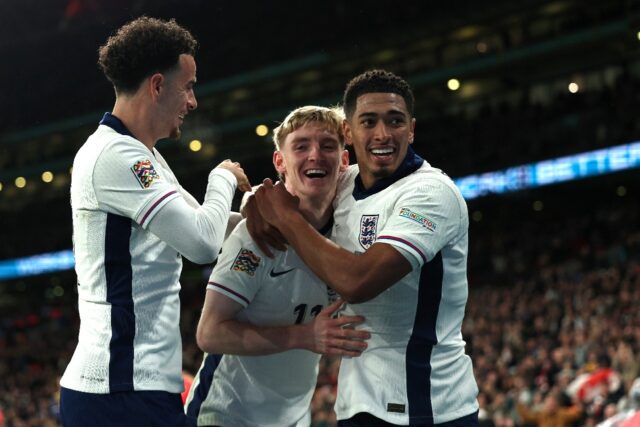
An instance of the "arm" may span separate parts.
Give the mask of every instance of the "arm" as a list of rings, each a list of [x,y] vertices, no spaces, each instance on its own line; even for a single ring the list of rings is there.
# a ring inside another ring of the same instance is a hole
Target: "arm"
[[[330,316],[342,305],[343,301],[338,301],[323,310],[313,321],[303,325],[295,325],[264,327],[237,320],[236,316],[244,308],[241,304],[214,290],[207,290],[202,314],[198,324],[196,337],[198,345],[205,352],[217,354],[262,355],[272,354],[294,349],[303,349],[322,354],[334,355],[359,356],[368,345],[363,340],[369,338],[369,332],[343,328],[347,324],[357,324],[365,320],[360,316],[345,316],[335,319]]]
[[[208,263],[215,259],[220,248],[229,216],[232,199],[237,187],[250,188],[240,165],[227,160],[221,163],[209,174],[207,191],[204,202],[200,205],[180,187],[160,155],[157,160],[140,144],[128,138],[114,140],[104,148],[96,162],[92,175],[92,181],[95,192],[95,198],[98,208],[108,213],[130,218],[142,227],[149,230],[176,250],[192,261],[198,263]]]
[[[295,201],[282,184],[273,185],[268,179],[256,193],[259,210],[266,221],[277,227],[312,271],[350,303],[364,302],[373,298],[394,284],[411,271],[411,264],[400,252],[388,244],[380,243],[375,244],[362,255],[356,255],[342,248],[319,234],[304,218],[298,210]]]
[[[247,219],[247,228],[255,243],[268,257],[273,258],[274,255],[270,247],[280,251],[285,251],[287,242],[278,229],[267,222],[261,216],[257,206],[254,194],[246,192],[243,197],[240,210],[242,216]],[[257,190],[260,186],[255,186],[253,191]]]
[[[150,221],[148,226],[149,230],[192,262],[203,264],[211,262],[216,258],[222,244],[229,218],[231,205],[236,186],[235,177],[226,171],[215,169],[209,174],[209,182],[203,204],[197,208],[192,207],[182,196],[174,198],[161,207]]]

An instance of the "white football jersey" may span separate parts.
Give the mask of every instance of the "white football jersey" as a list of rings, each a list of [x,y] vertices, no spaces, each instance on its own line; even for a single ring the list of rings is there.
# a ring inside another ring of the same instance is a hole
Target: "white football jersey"
[[[419,157],[410,148],[407,157],[393,176],[383,179],[367,191],[363,190],[356,166],[352,166],[342,178],[339,185],[334,218],[334,240],[342,247],[355,253],[362,253],[375,243],[384,243],[394,246],[413,265],[413,270],[398,282],[371,300],[360,304],[349,304],[343,312],[348,315],[362,315],[367,320],[358,328],[371,331],[368,347],[358,358],[343,358],[339,372],[338,393],[335,409],[338,419],[347,419],[360,412],[366,412],[393,424],[406,425],[410,423],[442,423],[468,415],[478,410],[476,397],[478,390],[473,374],[471,360],[465,353],[461,330],[468,292],[467,277],[468,214],[465,201],[451,179]]]
[[[149,223],[160,208],[173,199],[182,196],[191,204],[196,202],[183,189],[157,150],[150,150],[132,136],[119,119],[107,113],[98,128],[79,150],[74,160],[71,187],[74,249],[78,282],[78,307],[81,322],[77,347],[60,383],[63,387],[89,393],[105,393],[136,390],[160,390],[175,393],[183,391],[181,338],[179,327],[180,302],[179,297],[182,260],[178,252],[147,230]],[[220,185],[230,185],[224,178],[220,178]]]
[[[185,408],[188,416],[197,417],[198,425],[221,425],[225,427],[288,427],[307,427],[311,424],[310,405],[316,383],[320,355],[307,350],[290,350],[280,353],[262,356],[216,355],[206,354],[202,365],[192,384]],[[226,241],[210,278],[208,286],[209,291],[219,292],[236,301],[245,307],[238,315],[238,320],[262,326],[282,326],[310,322],[329,302],[329,291],[325,284],[311,272],[299,258],[293,249],[283,252],[277,252],[274,259],[266,257],[254,243],[243,220]]]

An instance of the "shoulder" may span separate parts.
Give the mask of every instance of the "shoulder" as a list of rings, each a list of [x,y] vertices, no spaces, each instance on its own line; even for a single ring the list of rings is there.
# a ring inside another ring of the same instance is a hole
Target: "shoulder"
[[[242,219],[230,234],[223,246],[223,253],[224,251],[224,247],[233,247],[239,250],[241,249],[247,251],[247,254],[250,254],[258,258],[261,263],[269,264],[273,262],[272,258],[267,257],[257,245],[249,233],[246,224],[246,219]],[[275,259],[278,259],[280,255],[280,251],[275,251],[276,253]]]
[[[427,191],[432,194],[435,191],[463,202],[464,200],[458,188],[450,177],[440,169],[433,167],[425,161],[425,163],[417,170],[410,175],[407,183],[418,191]]]
[[[347,170],[340,175],[338,180],[336,193],[338,197],[345,192],[351,192],[354,184],[355,179],[359,172],[358,164],[354,164],[349,166]]]

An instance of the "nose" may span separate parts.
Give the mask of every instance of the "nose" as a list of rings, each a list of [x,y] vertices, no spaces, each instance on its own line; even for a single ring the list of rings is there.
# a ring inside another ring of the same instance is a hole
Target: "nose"
[[[376,125],[374,129],[374,137],[376,140],[383,141],[387,140],[389,138],[390,134],[384,121],[380,120]]]
[[[196,109],[198,104],[196,98],[195,93],[191,90],[188,97],[187,102],[187,106],[190,111],[194,110]]]
[[[308,155],[308,159],[311,160],[318,160],[320,156],[321,153],[321,149],[319,145],[315,144],[311,144],[309,148]]]

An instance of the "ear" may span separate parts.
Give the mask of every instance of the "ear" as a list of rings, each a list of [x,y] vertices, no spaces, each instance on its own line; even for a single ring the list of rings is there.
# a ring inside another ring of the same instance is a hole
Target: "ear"
[[[347,119],[344,119],[342,125],[345,143],[347,145],[352,145],[352,134],[351,127]]]
[[[274,151],[273,156],[273,164],[278,174],[284,176],[286,171],[286,168],[284,162],[284,157],[281,151]]]
[[[342,156],[341,155],[340,169],[339,167],[340,172],[342,172],[346,171],[349,165],[349,152],[347,149],[343,149]]]
[[[159,96],[164,83],[165,78],[163,74],[159,73],[155,73],[149,77],[148,88],[149,88],[149,92],[152,98],[155,99]]]
[[[416,119],[412,117],[410,125],[410,129],[408,137],[408,141],[410,145],[411,144],[414,142],[415,131]]]

